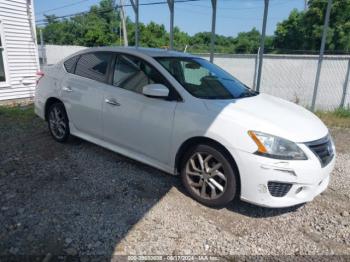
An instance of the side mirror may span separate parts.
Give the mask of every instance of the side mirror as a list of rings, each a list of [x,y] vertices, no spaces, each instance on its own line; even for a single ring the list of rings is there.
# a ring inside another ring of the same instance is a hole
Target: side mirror
[[[142,93],[146,96],[156,98],[167,98],[169,94],[169,89],[165,86],[162,84],[149,84],[143,87],[143,91]]]

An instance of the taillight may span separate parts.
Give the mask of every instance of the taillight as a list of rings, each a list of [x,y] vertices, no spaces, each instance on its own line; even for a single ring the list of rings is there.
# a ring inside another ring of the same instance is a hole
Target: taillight
[[[37,86],[39,82],[42,77],[44,76],[44,72],[40,71],[39,70],[36,74],[37,78],[36,79],[36,84]]]

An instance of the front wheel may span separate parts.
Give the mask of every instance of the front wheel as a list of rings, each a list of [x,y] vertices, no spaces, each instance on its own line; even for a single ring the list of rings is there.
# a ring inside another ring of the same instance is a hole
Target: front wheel
[[[62,103],[56,103],[52,105],[51,105],[49,109],[48,116],[48,124],[50,132],[52,136],[56,141],[60,142],[64,142],[68,139],[70,134],[68,117],[64,106]]]
[[[182,162],[181,171],[182,182],[191,196],[199,202],[205,205],[215,207],[223,206],[234,199],[236,192],[236,171],[224,152],[218,147],[201,144],[192,148],[186,153]]]

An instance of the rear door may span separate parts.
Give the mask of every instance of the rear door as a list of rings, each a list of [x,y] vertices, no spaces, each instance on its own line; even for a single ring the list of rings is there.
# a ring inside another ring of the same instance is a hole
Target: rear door
[[[114,144],[143,155],[162,163],[167,163],[169,159],[170,146],[172,133],[174,114],[177,103],[176,99],[163,99],[146,97],[142,94],[142,90],[145,85],[153,83],[158,83],[163,84],[170,88],[169,84],[161,74],[152,66],[140,58],[128,55],[117,55],[115,64],[112,68],[113,75],[111,81],[111,85],[105,88],[105,97],[103,105],[103,120],[105,139]]]
[[[107,81],[107,74],[111,59],[111,54],[107,52],[93,52],[80,55],[77,61],[75,68],[71,69],[71,73],[68,73],[62,83],[61,97],[65,104],[71,125],[78,131],[91,136],[101,138],[103,137],[102,122],[102,111],[103,91]]]

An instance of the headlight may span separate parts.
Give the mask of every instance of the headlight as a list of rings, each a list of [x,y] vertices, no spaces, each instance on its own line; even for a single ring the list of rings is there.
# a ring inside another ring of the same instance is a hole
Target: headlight
[[[303,151],[299,147],[297,144],[291,141],[275,136],[260,132],[254,131],[248,131],[249,136],[251,137],[258,147],[257,154],[272,158],[286,160],[307,160],[307,157]]]

